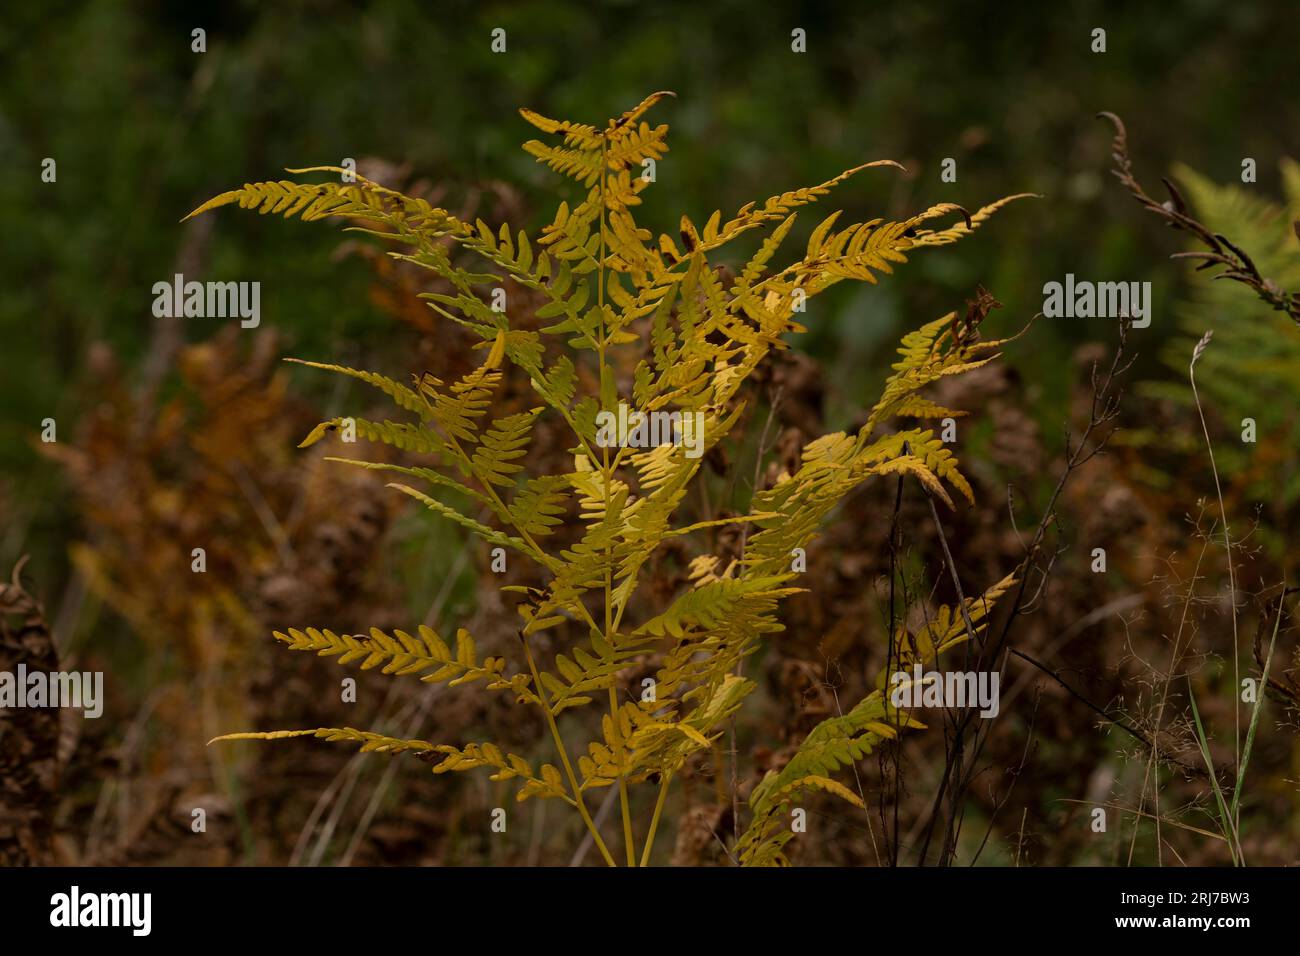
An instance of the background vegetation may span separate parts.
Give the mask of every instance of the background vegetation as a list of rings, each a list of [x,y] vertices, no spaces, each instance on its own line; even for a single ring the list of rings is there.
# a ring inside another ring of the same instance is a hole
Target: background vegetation
[[[361,629],[431,619],[508,621],[475,584],[484,555],[398,503],[373,508],[371,485],[345,486],[292,446],[345,399],[328,380],[279,366],[283,354],[397,372],[469,362],[462,343],[432,330],[407,275],[359,252],[336,231],[231,214],[177,223],[198,202],[238,183],[276,177],[280,168],[358,159],[371,176],[485,217],[546,218],[555,177],[517,147],[529,135],[516,107],[598,123],[662,88],[678,93],[654,118],[673,127],[645,222],[673,234],[681,212],[695,220],[880,157],[901,161],[910,172],[861,175],[835,198],[852,215],[900,216],[943,200],[974,208],[1008,192],[1035,192],[954,251],[922,257],[881,287],[849,287],[815,300],[798,352],[773,373],[784,395],[777,423],[788,442],[851,424],[889,364],[901,333],[963,304],[981,284],[1002,302],[996,333],[1011,332],[1041,309],[1043,283],[1064,277],[1152,282],[1155,317],[1128,342],[1137,353],[1112,449],[1078,480],[1060,508],[1060,558],[1023,643],[1103,709],[1170,736],[1169,749],[1188,766],[1200,759],[1189,730],[1152,715],[1171,673],[1193,673],[1215,753],[1232,755],[1232,645],[1215,487],[1185,376],[1191,346],[1209,326],[1257,330],[1210,347],[1204,392],[1235,536],[1259,528],[1237,551],[1243,636],[1270,628],[1280,580],[1295,581],[1297,329],[1240,288],[1216,288],[1167,256],[1188,247],[1109,177],[1111,130],[1094,118],[1104,108],[1126,118],[1138,174],[1149,187],[1183,163],[1190,198],[1210,224],[1294,277],[1298,193],[1283,183],[1284,159],[1300,156],[1294,12],[1286,3],[1181,3],[1178,10],[1086,3],[1049,15],[1013,15],[1005,5],[696,4],[493,2],[135,3],[7,7],[0,35],[0,203],[7,221],[0,246],[0,570],[30,554],[23,578],[43,603],[62,660],[109,672],[106,719],[85,725],[51,801],[62,859],[98,862],[569,862],[580,835],[532,819],[528,839],[493,842],[482,822],[497,799],[485,781],[430,779],[426,769],[307,747],[214,754],[203,741],[224,730],[330,723],[339,674],[276,653],[268,628],[332,621]],[[1012,670],[1018,688],[973,793],[963,861],[1010,863],[1228,862],[1223,840],[1118,813],[1107,836],[1092,833],[1077,800],[1174,814],[1183,825],[1215,830],[1207,784],[1167,765],[1155,775],[1171,795],[1151,810],[1147,753],[1042,673]],[[1020,556],[1003,502],[1014,484],[1031,528],[1059,470],[1065,421],[1087,408],[1089,364],[1117,344],[1109,322],[1041,319],[967,401],[958,454],[981,481],[981,507],[947,529],[957,562],[976,590],[1002,578]],[[768,689],[738,744],[760,772],[848,687],[874,674],[886,642],[878,604],[891,501],[869,495],[849,504],[809,568],[820,592],[792,605],[785,649],[762,659]],[[1281,690],[1261,724],[1241,843],[1249,862],[1297,863],[1296,721]],[[253,333],[215,319],[156,322],[151,286],[173,276],[262,282],[262,328]],[[671,809],[676,863],[726,862],[715,834],[731,831],[721,771],[701,766],[698,786]],[[506,719],[491,708],[393,697],[386,685],[364,686],[350,726],[471,725]],[[797,862],[876,862],[865,820],[837,812],[812,827]],[[941,735],[908,744],[906,786],[879,815],[923,820],[944,758]],[[928,514],[914,501],[906,571],[922,600],[940,578]],[[210,580],[196,593],[185,556],[195,539],[209,541]],[[1236,422],[1253,411],[1262,423],[1259,445],[1243,450]],[[1288,618],[1280,628],[1277,675],[1296,664]],[[190,807],[214,809],[207,835],[190,833]],[[1106,575],[1091,574],[1089,552],[1102,545],[1111,557]],[[1239,183],[1243,156],[1258,160],[1258,183]],[[58,421],[58,446],[37,439],[45,417]],[[490,52],[492,28],[507,30],[508,53]],[[808,53],[790,52],[792,28],[807,30]],[[942,158],[957,159],[957,182],[940,181]],[[40,181],[43,158],[57,159],[57,183]],[[1107,52],[1090,52],[1093,28],[1107,29]],[[193,28],[207,30],[207,52],[190,52]],[[916,842],[904,831],[902,862],[915,862]]]

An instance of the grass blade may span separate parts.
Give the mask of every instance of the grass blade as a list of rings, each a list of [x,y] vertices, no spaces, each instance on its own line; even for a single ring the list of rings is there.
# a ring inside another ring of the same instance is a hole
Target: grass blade
[[[1200,750],[1206,763],[1220,815],[1222,827],[1232,855],[1234,866],[1240,866],[1238,842],[1232,816],[1230,815],[1219,784],[1193,692],[1189,678],[1188,684],[1189,698]]]
[[[1264,699],[1274,646],[1284,611],[1282,599],[1280,597],[1277,617],[1266,656],[1261,679],[1259,692],[1256,699],[1247,735],[1240,768],[1236,780],[1230,809],[1234,822],[1237,818],[1241,795],[1249,760]],[[1285,595],[1285,584],[1282,593]]]

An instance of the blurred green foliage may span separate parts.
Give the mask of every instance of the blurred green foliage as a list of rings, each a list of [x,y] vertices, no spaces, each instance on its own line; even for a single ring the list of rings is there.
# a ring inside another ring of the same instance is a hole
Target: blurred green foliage
[[[1300,155],[1296,59],[1292,43],[1277,42],[1295,23],[1292,3],[1197,1],[1169,7],[1084,3],[1038,11],[1007,4],[759,4],[734,0],[705,4],[510,2],[160,2],[7,4],[0,29],[0,208],[5,209],[0,310],[0,472],[7,498],[0,567],[24,551],[37,552],[36,569],[65,561],[56,469],[33,452],[41,419],[54,416],[67,436],[86,398],[81,386],[91,343],[107,340],[129,364],[139,361],[151,332],[151,285],[174,274],[183,215],[206,197],[247,180],[274,178],[281,168],[378,155],[438,183],[505,181],[523,189],[536,216],[548,216],[556,179],[517,148],[528,132],[515,107],[599,123],[659,88],[678,93],[655,117],[674,127],[646,221],[672,233],[681,212],[701,223],[714,209],[824,180],[848,165],[881,157],[904,162],[911,176],[873,170],[836,195],[854,213],[896,215],[947,199],[973,208],[1007,192],[1037,191],[1044,199],[1015,205],[959,252],[926,257],[887,285],[818,299],[803,346],[827,363],[834,417],[847,418],[902,329],[958,308],[980,282],[1008,306],[996,317],[1010,329],[1040,310],[1042,283],[1066,274],[1154,283],[1156,320],[1137,343],[1151,374],[1187,271],[1165,259],[1180,243],[1139,212],[1107,176],[1110,132],[1093,115],[1111,109],[1129,121],[1133,152],[1149,180],[1181,160],[1216,182],[1236,178],[1243,155],[1258,159],[1261,192],[1277,196],[1279,157]],[[367,301],[364,265],[330,261],[339,236],[249,217],[219,218],[202,279],[261,280],[263,323],[284,332],[287,352],[314,357],[382,350],[387,323]],[[1064,415],[1070,351],[1102,327],[1042,320],[1009,356],[1034,384],[1038,413],[1055,430]],[[213,333],[215,320],[199,319],[186,331],[195,340]],[[790,32],[806,29],[808,53],[791,53]],[[1090,52],[1094,27],[1107,29],[1107,52]],[[939,180],[944,157],[957,159],[957,182]],[[207,52],[191,52],[191,29],[207,30]],[[57,160],[57,183],[40,181],[43,158]],[[507,53],[490,51],[494,27],[507,30]]]

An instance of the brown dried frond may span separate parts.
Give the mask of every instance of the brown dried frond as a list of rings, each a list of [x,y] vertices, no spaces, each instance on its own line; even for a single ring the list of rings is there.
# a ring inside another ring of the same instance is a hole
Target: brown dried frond
[[[59,793],[59,780],[63,762],[60,752],[61,716],[66,712],[55,707],[0,707],[0,866],[45,865],[52,863],[54,819]],[[8,583],[0,582],[0,672],[8,672],[16,681],[20,664],[28,672],[52,673],[59,668],[58,656],[41,604],[25,590],[19,578],[26,558],[19,561]]]
[[[1162,181],[1170,195],[1169,200],[1160,203],[1147,193],[1135,178],[1128,148],[1126,127],[1117,115],[1103,111],[1098,116],[1109,120],[1117,129],[1112,144],[1112,156],[1115,162],[1113,173],[1140,205],[1164,219],[1169,226],[1192,235],[1210,251],[1203,252],[1182,252],[1173,254],[1172,258],[1200,260],[1197,271],[1218,267],[1223,269],[1212,278],[1237,281],[1251,288],[1259,298],[1276,310],[1284,312],[1300,325],[1300,293],[1289,293],[1272,280],[1261,275],[1255,264],[1243,249],[1222,234],[1215,232],[1192,216],[1184,198],[1169,179],[1162,177]],[[1295,228],[1300,238],[1300,222]]]

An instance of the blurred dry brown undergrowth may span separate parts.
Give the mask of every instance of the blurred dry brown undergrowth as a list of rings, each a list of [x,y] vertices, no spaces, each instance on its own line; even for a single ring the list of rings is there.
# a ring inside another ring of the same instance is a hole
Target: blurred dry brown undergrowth
[[[398,562],[404,505],[373,473],[322,464],[320,447],[298,452],[294,445],[321,416],[290,393],[276,335],[230,328],[191,346],[162,324],[142,382],[133,386],[105,347],[94,353],[91,402],[72,442],[45,447],[65,467],[85,536],[70,551],[82,585],[125,622],[135,644],[109,648],[92,633],[65,667],[110,670],[105,720],[63,722],[36,710],[6,718],[0,768],[0,862],[185,864],[284,863],[568,863],[579,834],[551,832],[540,800],[521,840],[491,841],[480,823],[501,799],[485,779],[432,777],[423,766],[318,746],[207,748],[207,739],[238,727],[360,725],[412,737],[428,726],[451,736],[479,726],[525,755],[543,746],[543,733],[493,699],[358,678],[358,704],[343,704],[330,663],[277,651],[270,631],[324,622],[356,630],[405,626]],[[1190,671],[1203,686],[1222,687],[1226,602],[1204,597],[1226,583],[1221,553],[1206,545],[1214,511],[1195,506],[1205,486],[1173,462],[1174,488],[1156,499],[1133,474],[1149,464],[1121,445],[1076,474],[1061,505],[1058,567],[1016,632],[1016,646],[1057,671],[1077,691],[1157,738],[1172,775],[1160,795],[1161,812],[1206,803],[1206,780],[1184,770],[1200,759],[1186,725],[1166,720],[1153,730],[1155,703],[1169,673]],[[984,861],[1029,865],[1127,862],[1101,853],[1078,800],[1138,807],[1148,752],[1043,674],[1013,660],[1003,685],[1003,717],[985,750],[961,848],[969,855],[990,830]],[[781,765],[811,726],[864,694],[886,648],[894,493],[883,486],[854,494],[807,559],[814,589],[789,601],[785,635],[757,662],[766,690],[741,739],[741,801],[768,768]],[[813,827],[790,846],[795,863],[876,864],[882,833],[900,820],[901,862],[908,863],[946,757],[938,722],[859,768],[871,813],[864,817],[812,801]],[[963,457],[980,502],[1002,502],[1062,469],[1062,434],[1043,434],[1029,411],[1034,386],[1000,363],[955,380],[935,397],[945,405],[981,409],[962,434],[987,428],[986,446]],[[825,432],[822,370],[808,356],[784,351],[751,387],[750,418],[745,445],[709,461],[719,490],[750,482],[758,443],[773,453],[762,482],[792,468],[806,439]],[[1273,688],[1290,732],[1261,734],[1252,763],[1251,813],[1290,829],[1283,840],[1249,827],[1242,842],[1251,863],[1295,863],[1294,773],[1300,764],[1295,711],[1295,634],[1284,626]],[[372,301],[393,320],[389,348],[408,357],[409,371],[455,375],[473,366],[468,339],[432,319],[422,299],[429,273],[347,242],[339,254],[365,256],[373,271]],[[691,765],[679,803],[668,808],[675,865],[726,864],[721,835],[732,832],[729,763],[722,747]],[[996,581],[1025,554],[1021,536],[1037,519],[988,504],[944,519],[956,567],[971,581]],[[954,603],[924,498],[904,494],[898,508],[898,603],[918,625],[930,606]],[[57,653],[39,608],[17,582],[0,589],[0,668],[25,656],[51,667]],[[513,639],[514,617],[494,585],[476,588],[469,628],[486,646]],[[1170,827],[1161,834],[1178,861],[1224,863],[1224,850],[1202,835]],[[470,548],[450,562],[426,622],[443,621],[459,574],[486,570],[486,555]],[[463,198],[465,217],[512,218],[520,199],[494,184]],[[1280,568],[1246,544],[1237,557],[1242,590],[1264,590]],[[691,555],[669,548],[658,561],[651,586],[670,594],[684,579]],[[1076,417],[1087,417],[1092,367],[1105,350],[1088,347],[1076,355]],[[1230,696],[1204,693],[1202,715],[1212,727],[1232,727]],[[739,552],[741,528],[728,525],[713,543],[715,555]],[[370,161],[366,175],[399,186],[408,171]],[[206,236],[196,231],[182,256],[190,272],[201,264]],[[1107,548],[1109,572],[1092,574],[1087,556],[1093,547]],[[506,392],[494,413],[507,414],[529,396]],[[193,547],[205,548],[206,573],[190,575]],[[1266,616],[1246,609],[1242,633],[1254,634]],[[523,568],[510,568],[511,584],[537,584]],[[703,501],[702,516],[721,515],[726,502]],[[207,812],[205,833],[191,828],[195,807]],[[560,438],[533,447],[562,458]],[[1232,509],[1245,506],[1232,483],[1224,491]],[[169,368],[181,381],[174,394],[161,386]],[[629,692],[642,676],[634,665],[622,677]],[[1182,650],[1172,668],[1166,662],[1175,635]],[[445,203],[427,183],[408,187]],[[1144,836],[1142,863],[1154,855]]]

